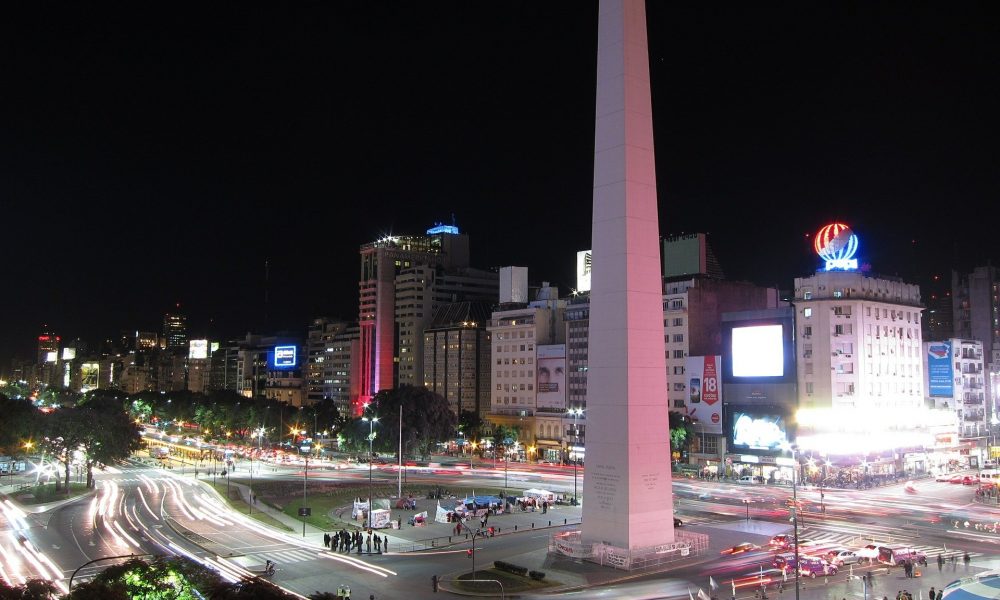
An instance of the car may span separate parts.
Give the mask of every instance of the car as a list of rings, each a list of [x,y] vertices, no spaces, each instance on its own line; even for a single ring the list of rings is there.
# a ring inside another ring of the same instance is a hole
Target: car
[[[799,575],[814,578],[818,575],[835,575],[838,571],[837,566],[817,557],[801,557],[799,564]]]
[[[735,545],[729,548],[722,550],[720,554],[739,554],[752,551],[759,550],[761,546],[748,542],[743,542],[743,543]]]
[[[961,475],[954,475],[949,478],[949,483],[954,484],[961,484],[963,480],[963,476]]]
[[[860,559],[856,553],[850,550],[841,550],[837,551],[835,550],[828,553],[827,558],[831,564],[833,564],[839,567],[846,565],[858,563]]]
[[[945,473],[941,473],[935,477],[935,481],[938,482],[949,482],[952,476],[949,474]]]
[[[758,477],[753,476],[749,475],[745,475],[740,477],[738,481],[739,484],[755,484],[763,482],[763,478],[758,476]]]
[[[854,552],[859,559],[865,559],[871,562],[873,562],[878,559],[881,546],[874,544],[869,544]]]
[[[962,477],[962,485],[974,485],[979,483],[979,478],[976,476],[966,476]]]
[[[786,534],[780,534],[772,537],[769,542],[769,546],[782,549],[787,548],[793,545],[794,541],[793,536]]]
[[[683,525],[683,521],[679,518],[675,517],[673,518],[674,526],[675,527],[682,527]]]
[[[794,569],[796,565],[796,558],[794,553],[790,552],[786,553],[782,553],[775,556],[772,561],[772,567],[782,570],[789,569]]]

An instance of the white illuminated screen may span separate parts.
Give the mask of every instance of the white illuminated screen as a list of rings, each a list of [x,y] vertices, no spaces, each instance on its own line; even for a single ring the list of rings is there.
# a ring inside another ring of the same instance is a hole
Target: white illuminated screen
[[[784,358],[782,332],[781,324],[732,328],[732,368],[734,377],[778,377],[783,376]]]

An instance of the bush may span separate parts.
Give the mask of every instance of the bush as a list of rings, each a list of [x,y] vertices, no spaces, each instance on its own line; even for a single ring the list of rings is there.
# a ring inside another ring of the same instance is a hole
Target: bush
[[[522,576],[528,575],[528,568],[501,561],[494,561],[494,568],[503,571]]]
[[[536,571],[533,570],[529,572],[529,576],[533,579],[538,581],[542,581],[545,577],[545,573],[544,572]]]

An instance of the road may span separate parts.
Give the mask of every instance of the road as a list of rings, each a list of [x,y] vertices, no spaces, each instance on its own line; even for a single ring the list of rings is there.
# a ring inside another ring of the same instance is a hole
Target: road
[[[413,590],[429,588],[429,573],[452,573],[471,569],[466,544],[426,552],[352,556],[329,552],[299,536],[276,531],[228,510],[216,495],[194,480],[193,473],[170,471],[134,462],[99,474],[97,494],[38,515],[19,513],[15,504],[4,501],[0,542],[0,575],[14,584],[36,575],[56,580],[64,590],[73,571],[95,558],[133,554],[184,554],[216,569],[231,579],[260,570],[268,557],[280,565],[273,581],[302,596],[348,584],[353,590],[374,593],[378,599],[413,597]],[[931,557],[933,573],[935,556],[969,552],[974,565],[996,559],[998,536],[975,525],[1000,521],[1000,510],[971,503],[972,487],[922,480],[911,494],[898,485],[866,490],[823,489],[800,489],[800,539],[809,541],[809,553],[840,547],[855,548],[872,541],[915,546]],[[768,572],[774,551],[761,550],[737,556],[721,556],[722,549],[745,541],[764,546],[773,534],[790,532],[787,503],[791,489],[682,479],[674,483],[675,505],[687,528],[709,535],[712,544],[707,554],[666,575],[646,576],[606,589],[575,592],[566,597],[687,597],[687,589],[707,588],[708,577],[721,585],[741,585],[737,595],[748,594]],[[573,495],[572,468],[517,465],[472,468],[460,463],[407,470],[407,481],[471,492],[477,487],[505,487],[516,489],[539,486]],[[496,560],[545,550],[552,529],[477,541],[477,564],[485,566]],[[309,479],[367,481],[367,466],[343,470],[310,469]],[[302,466],[294,465],[261,470],[256,477],[301,479]],[[391,464],[372,468],[373,479],[384,486],[396,482],[397,471]],[[73,582],[86,580],[109,563],[99,563],[81,568]],[[821,585],[848,584],[849,568]],[[944,577],[950,567],[958,578],[965,565],[946,563]],[[872,567],[854,567],[854,576]],[[808,591],[817,582],[803,582]],[[582,475],[576,482],[582,491]]]

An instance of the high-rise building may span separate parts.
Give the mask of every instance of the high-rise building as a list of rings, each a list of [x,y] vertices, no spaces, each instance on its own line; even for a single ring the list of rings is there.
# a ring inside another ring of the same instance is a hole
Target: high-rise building
[[[305,400],[307,404],[313,404],[328,399],[333,400],[342,415],[350,414],[351,401],[357,399],[358,363],[359,330],[356,324],[336,319],[316,318],[309,328],[306,349],[305,380]]]
[[[490,388],[492,395],[489,419],[491,423],[517,429],[520,433],[519,440],[525,444],[540,448],[538,459],[559,460],[562,451],[563,421],[566,412],[565,399],[565,327],[562,316],[567,302],[558,298],[558,290],[544,282],[535,300],[526,305],[501,305],[492,314],[488,330],[491,336],[492,347]],[[552,362],[552,366],[542,370],[542,361]],[[554,370],[560,366],[563,372],[556,374]],[[552,383],[561,384],[559,390]],[[519,451],[527,450],[522,446]]]
[[[664,278],[685,277],[701,275],[719,279],[725,279],[723,270],[709,242],[706,233],[696,233],[669,237],[662,240],[662,248],[663,274]]]
[[[975,268],[972,273],[963,274],[953,271],[951,288],[953,317],[953,335],[957,338],[977,340],[983,343],[984,358],[989,376],[987,380],[987,418],[990,423],[999,417],[997,408],[1000,403],[1000,390],[997,384],[1000,379],[1000,271],[992,265]]]
[[[165,314],[163,320],[162,336],[164,347],[169,350],[180,350],[187,352],[188,348],[186,316],[177,312]]]
[[[905,410],[924,406],[924,399],[921,324],[923,307],[921,303],[919,286],[893,277],[873,277],[852,271],[829,271],[795,279],[796,339],[800,408],[853,408]]]
[[[368,402],[379,390],[397,385],[397,362],[396,280],[402,272],[421,265],[442,267],[446,270],[469,267],[469,238],[453,226],[440,226],[429,229],[423,236],[387,236],[360,247],[361,269],[359,284],[360,371],[359,400],[352,408],[353,414],[360,414],[362,404]],[[422,333],[415,332],[414,345]]]
[[[487,330],[493,305],[489,302],[479,301],[467,301],[442,305],[436,311],[431,323],[423,332],[423,386],[447,399],[453,412],[460,416],[462,412],[476,412],[483,421],[487,421],[490,405],[491,349],[490,334]]]
[[[59,349],[61,338],[53,333],[47,331],[38,336],[37,364],[42,365],[49,363],[54,363],[58,361],[59,354]]]
[[[440,266],[416,265],[399,273],[395,282],[395,316],[398,334],[396,346],[398,352],[395,361],[398,366],[394,385],[423,385],[423,334],[440,306],[467,300],[483,300],[491,304],[496,302],[498,287],[498,276],[496,272],[467,268],[447,270]]]

